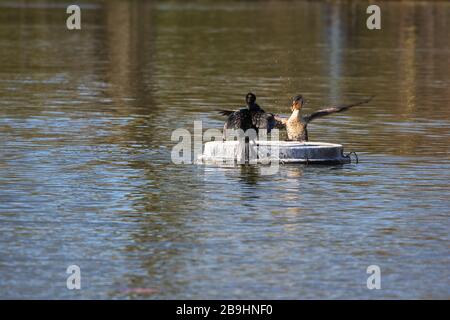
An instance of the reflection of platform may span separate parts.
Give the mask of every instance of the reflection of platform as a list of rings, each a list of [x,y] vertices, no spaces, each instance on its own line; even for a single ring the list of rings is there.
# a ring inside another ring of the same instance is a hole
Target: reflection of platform
[[[212,141],[205,144],[203,155],[198,158],[199,162],[232,162],[236,161],[242,163],[248,162],[252,163],[263,163],[272,160],[278,160],[283,163],[309,163],[324,164],[351,163],[350,157],[343,154],[343,145],[320,142],[271,141],[260,141],[250,142],[247,147],[238,141]]]

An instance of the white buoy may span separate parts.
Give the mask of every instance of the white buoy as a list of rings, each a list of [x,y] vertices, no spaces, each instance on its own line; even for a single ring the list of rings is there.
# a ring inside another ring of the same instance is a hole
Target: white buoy
[[[343,154],[343,146],[339,144],[326,143],[322,142],[307,142],[285,141],[250,141],[247,148],[244,143],[237,141],[212,141],[205,143],[203,154],[199,157],[198,161],[204,163],[236,162],[241,163],[267,163],[268,160],[277,160],[283,163],[340,164],[338,163],[351,163],[350,157]]]

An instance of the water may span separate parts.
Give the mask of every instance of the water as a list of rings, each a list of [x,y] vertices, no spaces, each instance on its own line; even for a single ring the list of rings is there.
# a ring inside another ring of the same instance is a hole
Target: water
[[[192,2],[97,1],[82,2],[82,31],[68,31],[65,27],[65,3],[56,1],[16,2],[0,1],[0,298],[143,298],[147,299],[262,298],[284,299],[317,298],[450,298],[449,268],[450,92],[450,45],[449,41],[450,5],[445,2],[383,2],[381,31],[370,31],[365,28],[366,2],[325,3],[321,2]],[[372,94],[377,96],[369,105],[316,121],[309,126],[310,140],[344,144],[346,151],[357,151],[361,163],[337,166],[282,166],[277,176],[263,176],[258,167],[221,168],[212,166],[174,165],[170,160],[172,129],[185,128],[192,130],[194,120],[203,120],[203,128],[221,128],[224,119],[214,110],[240,107],[247,91],[254,91],[265,110],[288,116],[289,97],[301,92],[308,100],[306,112],[331,103],[352,102]],[[366,267],[379,264],[382,274],[382,290],[366,289]],[[73,263],[81,267],[81,291],[66,289],[66,268]]]

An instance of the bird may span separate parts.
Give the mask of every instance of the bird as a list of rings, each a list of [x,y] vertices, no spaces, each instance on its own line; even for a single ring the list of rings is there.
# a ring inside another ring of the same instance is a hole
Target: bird
[[[273,128],[284,127],[279,118],[271,113],[266,113],[256,102],[256,95],[250,92],[245,96],[246,105],[245,107],[235,111],[225,110],[219,110],[219,113],[228,117],[224,125],[224,130],[223,134],[225,139],[227,129],[232,129],[236,130],[241,128],[244,132],[253,128],[258,136],[260,128],[266,130],[269,134]]]
[[[281,118],[280,121],[285,127],[288,135],[288,140],[295,141],[308,141],[308,136],[307,125],[312,121],[318,118],[334,113],[342,112],[347,110],[352,107],[357,106],[368,103],[372,100],[373,96],[369,98],[353,104],[340,105],[334,106],[316,111],[311,114],[303,115],[302,116],[301,111],[305,103],[302,95],[296,95],[292,100],[291,108],[292,112],[291,116],[286,120]]]

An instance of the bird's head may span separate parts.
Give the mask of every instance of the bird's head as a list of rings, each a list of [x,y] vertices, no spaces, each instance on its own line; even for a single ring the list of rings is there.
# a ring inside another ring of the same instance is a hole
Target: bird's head
[[[304,104],[304,100],[302,96],[303,95],[296,95],[294,98],[293,96],[291,108],[292,111],[297,110],[301,110]]]
[[[251,106],[254,105],[254,104],[256,100],[256,95],[252,93],[248,93],[246,96],[246,104],[247,106]]]

